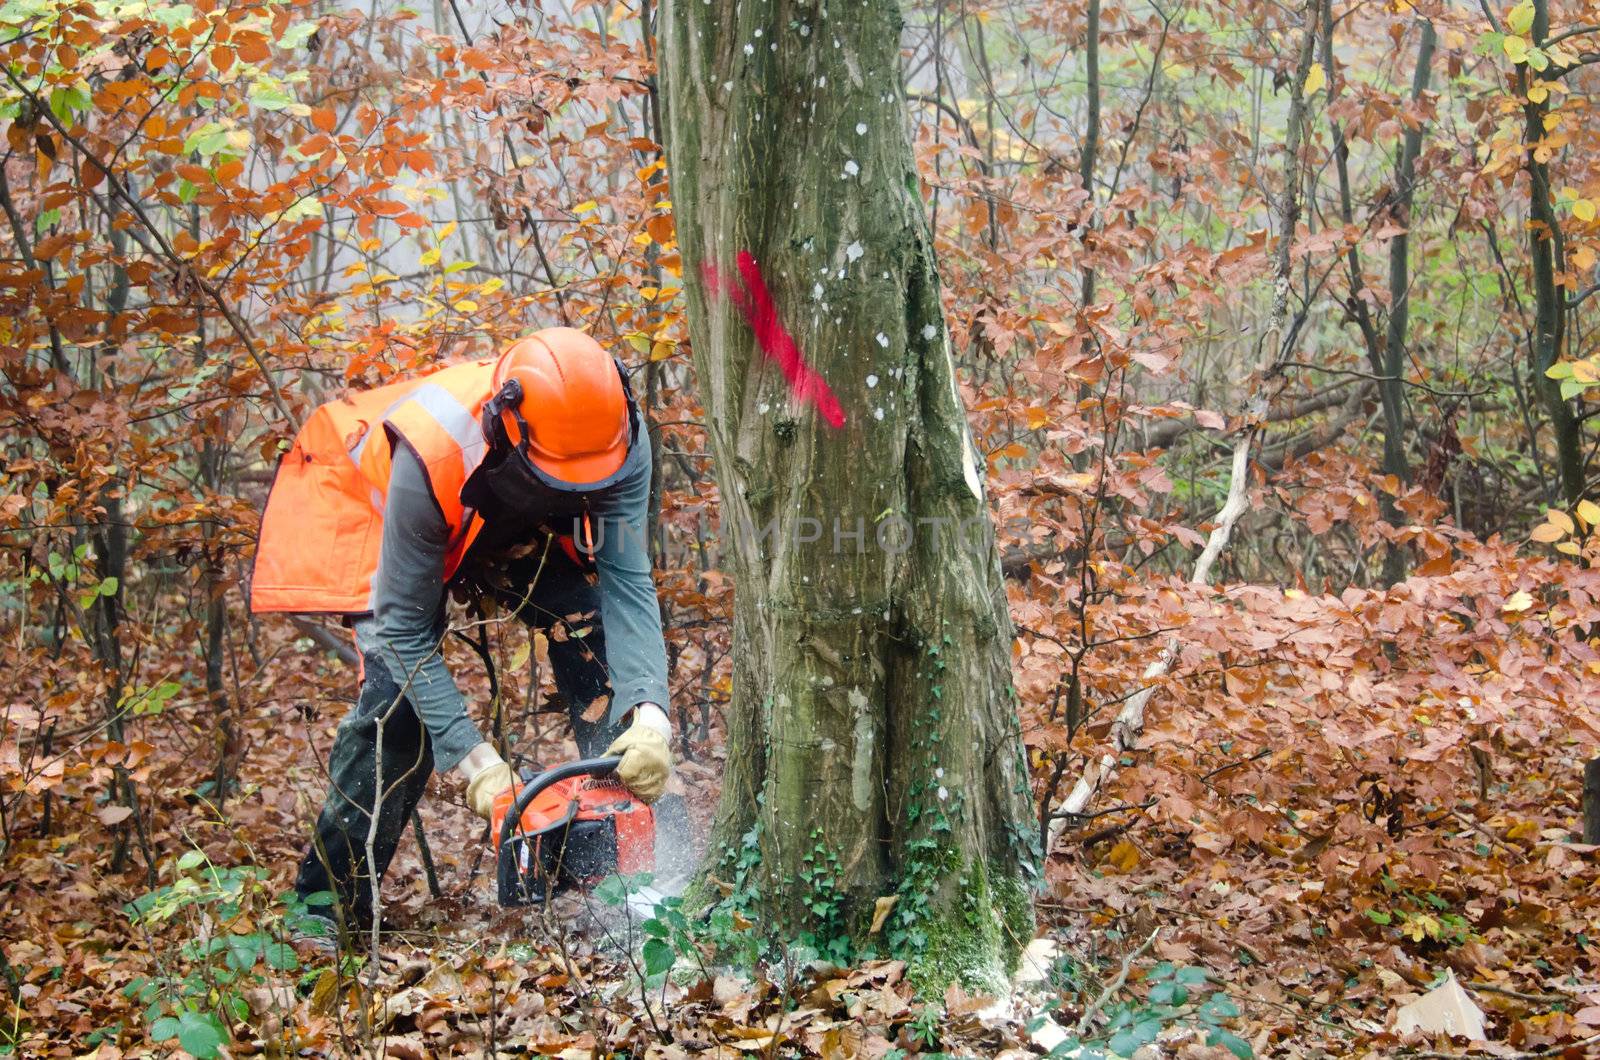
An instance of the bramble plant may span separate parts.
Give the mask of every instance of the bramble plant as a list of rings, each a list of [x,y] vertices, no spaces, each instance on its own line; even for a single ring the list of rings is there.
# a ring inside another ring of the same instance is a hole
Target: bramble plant
[[[1206,1046],[1225,1048],[1241,1060],[1253,1058],[1253,1047],[1226,1027],[1240,1016],[1240,1011],[1225,991],[1217,990],[1198,1000],[1200,990],[1210,979],[1204,968],[1177,965],[1164,961],[1152,968],[1143,981],[1150,987],[1145,998],[1119,1001],[1107,1008],[1107,1023],[1100,1035],[1092,1037],[1069,1036],[1051,1049],[1050,1057],[1079,1057],[1083,1060],[1107,1060],[1107,1056],[1130,1057],[1141,1047],[1154,1043],[1164,1031],[1187,1026],[1203,1033]],[[1048,1015],[1048,1009],[1059,1006],[1059,1000],[1028,1024],[1029,1033],[1039,1030]]]
[[[320,934],[329,929],[326,920],[308,915],[306,901],[291,891],[271,899],[266,884],[270,872],[258,866],[216,866],[199,849],[191,849],[175,860],[173,882],[138,897],[124,908],[133,926],[147,933],[164,932],[183,939],[173,951],[152,945],[160,970],[155,974],[134,978],[122,989],[123,996],[141,1005],[151,1039],[160,1043],[175,1040],[181,1048],[201,1060],[214,1057],[233,1039],[235,1026],[248,1020],[252,1014],[243,990],[266,983],[274,972],[289,973],[300,971],[300,961],[288,939],[295,933]],[[327,902],[330,894],[310,895],[311,904]]]

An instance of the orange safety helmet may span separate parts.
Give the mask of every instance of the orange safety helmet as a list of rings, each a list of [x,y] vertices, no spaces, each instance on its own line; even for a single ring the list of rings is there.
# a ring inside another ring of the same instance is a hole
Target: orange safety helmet
[[[573,328],[557,327],[540,330],[510,345],[499,359],[493,374],[495,424],[486,423],[493,444],[500,433],[511,446],[520,450],[541,472],[563,483],[587,483],[603,480],[621,468],[628,451],[630,425],[628,403],[618,365],[592,337]]]

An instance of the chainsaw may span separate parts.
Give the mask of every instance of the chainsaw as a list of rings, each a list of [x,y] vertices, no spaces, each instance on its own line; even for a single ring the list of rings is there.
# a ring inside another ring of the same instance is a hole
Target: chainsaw
[[[620,757],[603,757],[567,763],[537,774],[518,788],[493,838],[497,856],[497,895],[500,906],[538,905],[571,888],[585,888],[610,875],[652,872],[655,864],[655,819],[651,808],[632,794],[614,774]]]

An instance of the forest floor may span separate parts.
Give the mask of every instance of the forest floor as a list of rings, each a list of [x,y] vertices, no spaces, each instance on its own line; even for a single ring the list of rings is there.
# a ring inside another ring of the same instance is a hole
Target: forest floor
[[[1399,831],[1388,854],[1396,866],[1417,858],[1451,877],[1429,892],[1397,884],[1359,903],[1332,891],[1318,865],[1354,863],[1311,841],[1287,850],[1270,838],[1209,851],[1186,837],[1129,815],[1099,819],[1063,837],[1039,904],[1041,933],[1055,939],[1057,957],[1020,1017],[985,1018],[992,1001],[953,990],[943,999],[916,999],[895,961],[844,969],[818,964],[757,980],[711,969],[645,990],[639,984],[639,923],[596,930],[577,899],[545,911],[501,910],[494,904],[492,865],[455,789],[435,779],[422,810],[443,896],[430,898],[416,844],[408,838],[385,883],[387,932],[377,967],[273,947],[280,907],[324,788],[318,761],[343,705],[325,701],[309,725],[290,694],[277,694],[240,720],[239,789],[220,816],[200,799],[172,797],[149,809],[150,827],[164,850],[205,852],[157,859],[164,914],[131,919],[126,905],[152,889],[137,847],[114,872],[107,830],[73,777],[57,792],[47,833],[18,838],[3,883],[4,951],[22,1003],[0,1035],[20,1056],[109,1057],[167,1054],[176,1041],[153,1046],[151,1019],[178,1011],[181,997],[226,998],[235,1019],[216,1055],[359,1055],[364,1047],[400,1058],[463,1055],[710,1057],[813,1055],[834,1058],[929,1054],[982,1057],[1036,1053],[1026,1016],[1043,1014],[1104,1044],[1120,1022],[1160,1036],[1140,1056],[1257,1056],[1308,1057],[1387,1056],[1422,1050],[1514,1056],[1586,1055],[1576,1043],[1600,1032],[1600,983],[1593,966],[1597,890],[1594,849],[1572,844],[1578,811],[1571,763],[1554,750],[1546,761],[1525,762],[1487,815],[1452,810]],[[1398,1038],[1391,1030],[1395,1009],[1433,986],[1448,967],[1487,1014],[1491,1044]],[[189,756],[135,745],[124,762],[148,791],[186,792],[210,748],[200,741]],[[717,762],[683,763],[678,775],[701,833],[714,807]],[[1221,1022],[1238,1041],[1209,1046],[1200,1002],[1222,993]],[[243,973],[228,964],[229,937],[270,939]],[[195,1022],[165,1024],[166,1037],[205,1047],[209,1034]],[[240,908],[199,886],[209,865],[224,873]],[[546,761],[571,752],[550,736],[533,746]],[[188,738],[174,711],[173,738]],[[254,865],[261,877],[227,873]]]

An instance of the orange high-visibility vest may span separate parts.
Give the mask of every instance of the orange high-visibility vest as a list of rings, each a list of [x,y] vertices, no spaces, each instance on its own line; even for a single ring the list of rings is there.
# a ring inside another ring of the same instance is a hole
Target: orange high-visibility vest
[[[487,447],[480,423],[481,407],[492,395],[495,358],[460,363],[420,378],[406,380],[318,406],[280,462],[261,523],[251,591],[251,611],[356,614],[371,610],[372,583],[378,564],[393,448],[404,443],[418,455],[450,534],[444,578],[453,576],[483,525],[482,517],[465,507],[460,496],[463,485],[485,457]]]

